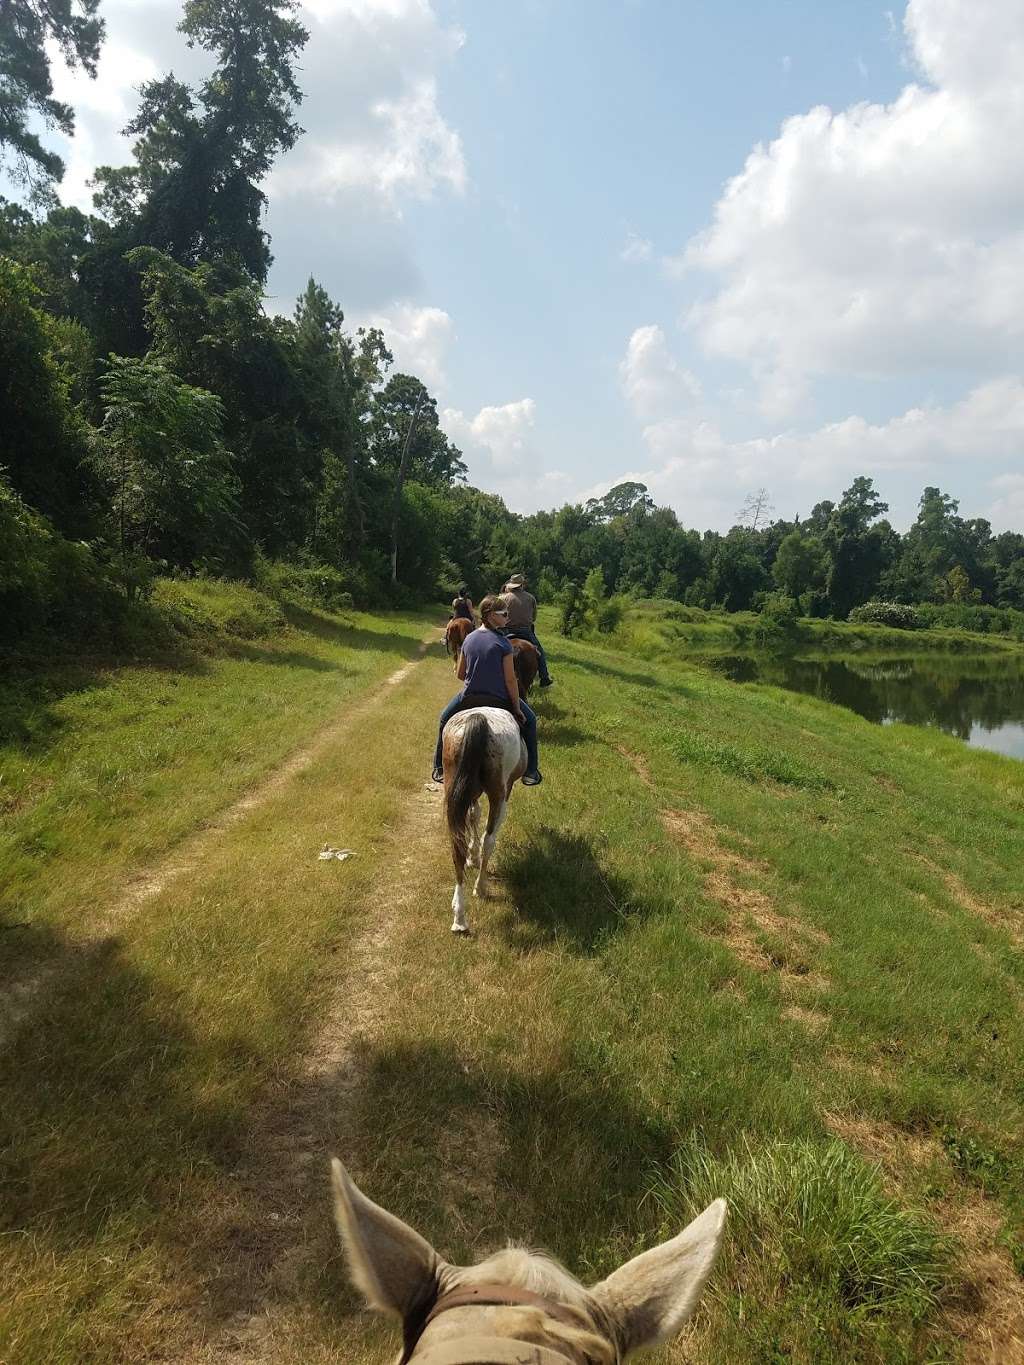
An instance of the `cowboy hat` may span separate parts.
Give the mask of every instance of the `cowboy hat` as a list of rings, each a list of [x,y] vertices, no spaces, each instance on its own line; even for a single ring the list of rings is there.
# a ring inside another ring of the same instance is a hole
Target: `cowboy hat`
[[[525,586],[526,580],[525,575],[521,573],[517,573],[510,576],[505,586],[507,588],[517,588]]]

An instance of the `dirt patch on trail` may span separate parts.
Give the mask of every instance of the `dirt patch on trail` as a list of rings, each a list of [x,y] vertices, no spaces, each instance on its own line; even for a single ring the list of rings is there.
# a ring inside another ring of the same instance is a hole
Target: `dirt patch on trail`
[[[128,924],[145,905],[199,863],[211,841],[272,800],[289,782],[315,762],[323,752],[382,703],[388,693],[378,690],[342,713],[314,736],[309,743],[292,754],[257,786],[202,826],[154,867],[132,878],[118,897],[101,909],[89,926],[89,934],[71,945],[73,950],[84,952],[97,947]],[[31,1018],[66,974],[66,962],[43,961],[27,969],[21,976],[3,982],[3,993],[0,997],[0,1046]],[[417,655],[385,679],[385,688],[399,685],[423,659],[434,639],[433,635],[419,644]]]
[[[1024,1289],[1007,1252],[997,1242],[1004,1221],[995,1203],[978,1193],[955,1184],[953,1192],[929,1207],[942,1229],[960,1250],[959,1272],[962,1281],[954,1300],[945,1308],[945,1324],[963,1344],[964,1365],[1024,1365]],[[941,1167],[948,1174],[950,1164],[939,1142],[932,1135],[908,1133],[885,1121],[835,1113],[825,1115],[826,1124],[834,1134],[879,1166],[889,1192],[899,1196],[908,1166],[925,1172],[929,1167]]]
[[[814,948],[828,944],[830,938],[820,929],[780,914],[770,893],[749,881],[771,873],[768,864],[735,851],[723,842],[722,833],[706,813],[696,810],[669,809],[661,811],[662,824],[672,837],[704,871],[704,893],[726,911],[728,918],[724,938],[737,958],[747,966],[759,972],[778,972],[788,984],[802,989],[828,989],[828,978],[812,970]],[[768,943],[761,942],[761,935],[768,937]]]

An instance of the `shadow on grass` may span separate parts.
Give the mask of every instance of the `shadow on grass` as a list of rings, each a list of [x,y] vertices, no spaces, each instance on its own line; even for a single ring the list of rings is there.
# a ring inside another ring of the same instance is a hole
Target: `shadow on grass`
[[[404,635],[370,631],[291,604],[282,603],[281,608],[287,622],[293,628],[329,643],[357,650],[368,650],[393,655],[406,660],[417,657],[419,648],[419,638]],[[439,624],[438,637],[443,648],[443,639]]]
[[[205,1218],[198,1224],[200,1239],[190,1251],[202,1289],[207,1331],[266,1305],[266,1296],[315,1306],[334,1330],[344,1330],[362,1304],[348,1282],[331,1216],[327,1158],[340,1155],[368,1195],[417,1228],[447,1259],[471,1264],[511,1240],[545,1248],[591,1280],[629,1255],[638,1240],[652,1239],[651,1225],[658,1215],[644,1200],[653,1170],[665,1163],[673,1150],[673,1135],[612,1079],[603,1057],[570,1047],[546,1071],[525,1074],[515,1069],[515,1047],[491,1063],[449,1042],[404,1040],[390,1047],[356,1046],[344,1064],[313,1078],[297,1078],[266,1096],[232,1188],[236,1200],[227,1219]],[[294,1226],[283,1240],[280,1221],[291,1218]]]
[[[18,1028],[5,1040],[0,1071],[0,1150],[4,1151],[2,1231],[26,1233],[56,1253],[71,1250],[101,1235],[108,1221],[161,1198],[198,1165],[223,1159],[231,1147],[232,1113],[229,1105],[211,1097],[219,1087],[192,1087],[202,1072],[199,1044],[182,1017],[175,994],[125,960],[117,938],[82,946],[46,930],[32,930],[34,955],[41,956],[47,973]],[[233,1038],[213,1047],[214,1066],[229,1074],[250,1065],[251,1051]]]
[[[512,946],[528,952],[559,941],[586,955],[599,952],[608,939],[626,930],[631,923],[658,913],[664,908],[638,893],[635,887],[616,874],[603,870],[589,838],[543,825],[533,833],[528,844],[513,848],[506,845],[500,863],[501,878],[516,907],[497,920],[497,926]]]
[[[58,741],[66,726],[66,721],[53,710],[65,697],[106,687],[118,669],[130,667],[196,675],[209,672],[209,664],[200,656],[183,650],[143,659],[132,659],[112,655],[109,659],[80,657],[76,660],[23,656],[0,656],[0,743],[14,744],[31,753],[41,753]]]
[[[697,695],[696,690],[684,683],[667,683],[649,674],[634,672],[628,669],[615,667],[591,658],[574,658],[570,665],[599,675],[623,684],[647,688],[674,699],[680,697],[689,698]]]
[[[250,642],[238,642],[233,644],[228,652],[231,657],[255,663],[314,671],[348,674],[353,671],[345,666],[343,662],[311,654],[300,650],[272,649],[263,648]]]

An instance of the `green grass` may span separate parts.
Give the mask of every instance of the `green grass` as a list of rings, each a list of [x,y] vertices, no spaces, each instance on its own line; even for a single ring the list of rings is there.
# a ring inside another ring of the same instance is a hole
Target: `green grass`
[[[0,926],[10,926],[3,945],[13,957],[32,953],[35,938],[47,927],[85,926],[131,871],[169,849],[235,799],[343,706],[414,655],[431,617],[413,613],[380,618],[354,612],[339,616],[287,608],[288,617],[268,598],[236,584],[167,582],[158,586],[155,601],[183,638],[155,659],[123,666],[102,658],[47,662],[12,659],[0,687]]]
[[[639,659],[656,660],[711,653],[743,652],[755,648],[761,619],[755,612],[709,612],[667,600],[653,599],[630,602],[619,626],[607,636],[595,636],[593,642],[620,649]],[[874,625],[804,618],[786,647],[805,654],[854,653],[884,653],[1021,654],[1021,642],[995,635],[940,627],[909,631]],[[541,613],[550,633],[554,630],[556,614],[552,611]]]
[[[39,842],[17,854],[22,901],[40,927],[37,955],[63,964],[60,989],[3,1059],[0,1355],[19,1363],[185,1358],[201,1336],[217,1341],[241,1310],[268,1314],[267,1360],[382,1365],[395,1339],[354,1312],[327,1217],[324,1157],[337,1150],[366,1189],[456,1259],[472,1259],[507,1237],[546,1246],[585,1278],[600,1277],[722,1192],[732,1204],[726,1256],[696,1323],[693,1351],[712,1362],[956,1360],[971,1270],[946,1211],[982,1198],[997,1212],[1008,1266],[1024,1231],[1019,1196],[1024,1126],[1020,865],[1024,865],[1024,766],[920,728],[874,726],[814,698],[728,682],[701,669],[550,638],[557,687],[538,699],[544,786],[517,794],[498,849],[495,897],[471,907],[476,936],[461,943],[448,934],[451,866],[439,830],[405,823],[421,794],[435,717],[451,688],[450,666],[433,656],[384,701],[371,722],[337,742],[258,811],[209,840],[202,857],[109,941],[89,942],[89,885],[107,887],[232,799],[270,763],[411,654],[422,621],[361,618],[348,638],[317,617],[263,648],[168,676],[149,668],[99,678],[89,689],[38,691],[5,762],[26,765],[9,819]],[[836,1139],[860,1126],[933,1155],[876,1168],[870,1147]],[[115,759],[130,770],[134,800],[97,802],[95,778]],[[350,1042],[311,1070],[303,1060],[329,1011]],[[350,863],[318,864],[314,853],[325,840],[357,849]],[[695,835],[682,843],[660,815],[684,812]],[[233,763],[255,725],[262,745]]]

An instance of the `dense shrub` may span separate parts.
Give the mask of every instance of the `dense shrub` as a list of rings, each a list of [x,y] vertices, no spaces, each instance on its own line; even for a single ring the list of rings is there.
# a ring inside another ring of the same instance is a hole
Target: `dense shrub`
[[[124,616],[125,601],[116,589],[107,563],[92,545],[63,539],[46,518],[29,508],[0,476],[0,643],[11,643],[31,637],[57,634],[70,641],[107,636]]]
[[[263,638],[284,629],[285,621],[279,605],[264,593],[241,583],[202,577],[186,579],[163,578],[156,581],[150,604],[171,626],[177,635],[195,643],[211,643],[222,636],[243,639]]]
[[[864,624],[877,624],[899,629],[912,630],[921,628],[928,623],[922,619],[921,608],[905,604],[883,601],[870,601],[851,610],[848,617],[849,622]]]
[[[1008,635],[1016,639],[1024,640],[1024,612],[1009,608],[1000,608],[973,603],[949,603],[945,604],[922,604],[915,608],[925,626],[958,629],[981,633]]]
[[[786,648],[796,644],[802,637],[799,606],[797,600],[783,592],[764,594],[758,621],[754,628],[754,639],[759,646],[766,648]]]
[[[315,562],[299,564],[267,560],[258,556],[254,570],[254,581],[261,590],[277,600],[292,603],[302,607],[341,611],[351,608],[356,598],[356,589],[362,602],[373,595],[367,583],[362,580],[358,569],[347,567],[342,571],[331,565]]]

